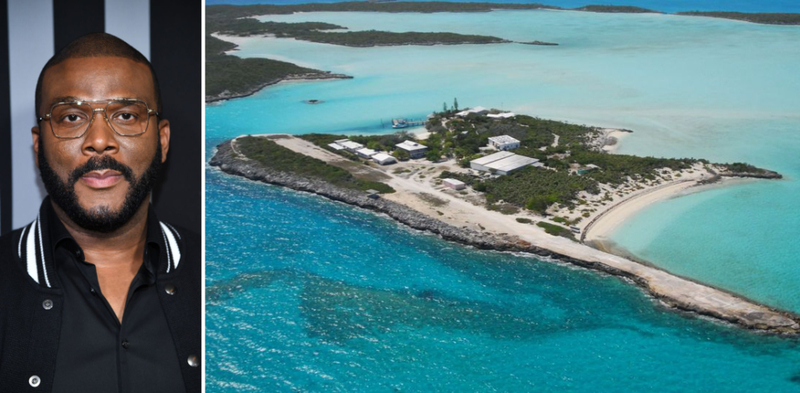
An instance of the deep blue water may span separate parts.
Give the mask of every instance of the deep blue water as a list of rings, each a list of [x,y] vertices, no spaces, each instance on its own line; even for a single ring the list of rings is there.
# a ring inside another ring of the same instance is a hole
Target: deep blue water
[[[445,0],[443,1],[466,2],[515,3],[539,3],[566,8],[575,8],[591,4],[620,5],[632,5],[663,12],[671,13],[683,11],[720,11],[753,12],[794,13],[800,12],[800,2],[793,0],[756,1],[752,0],[707,0],[703,1],[693,0],[589,0],[582,1],[578,0],[550,0],[536,1],[514,0]],[[206,0],[206,5],[231,4],[241,5],[256,4],[298,4],[309,3],[309,1],[297,0],[270,1],[258,0]],[[321,0],[312,2],[323,3],[335,3],[349,0]]]
[[[665,310],[636,287],[617,278],[521,256],[472,250],[406,229],[385,218],[317,197],[236,178],[211,169],[207,170],[207,392],[274,391],[449,391],[739,392],[743,391],[800,392],[800,343],[795,339],[763,336]]]

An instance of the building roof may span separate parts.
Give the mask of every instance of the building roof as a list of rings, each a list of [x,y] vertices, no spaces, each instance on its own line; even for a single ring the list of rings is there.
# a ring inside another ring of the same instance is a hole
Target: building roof
[[[485,156],[474,160],[470,162],[478,165],[486,165],[492,162],[511,156],[515,155],[515,153],[504,151]]]
[[[363,148],[356,150],[357,153],[370,157],[376,154],[377,153],[375,150],[367,148]]]
[[[488,111],[487,109],[481,106],[478,106],[473,108],[459,112],[455,115],[463,117],[466,116],[471,113],[479,113]]]
[[[364,147],[362,144],[351,141],[347,140],[349,141],[341,142],[340,145],[341,145],[348,149],[352,150],[356,150],[360,149]]]
[[[407,151],[415,151],[425,149],[428,147],[412,141],[407,140],[403,142],[395,145],[397,147]]]
[[[516,114],[512,112],[504,112],[506,113],[492,114],[488,114],[487,117],[492,118],[511,118],[516,116]]]
[[[515,154],[515,155],[504,158],[500,160],[495,161],[485,165],[487,167],[498,171],[507,172],[527,166],[535,163],[540,160],[537,159]]]
[[[331,143],[327,145],[335,150],[341,150],[345,147],[337,143]]]
[[[489,140],[490,141],[501,145],[513,143],[520,143],[520,141],[514,138],[507,135],[500,135],[502,136],[497,136],[488,138]]]
[[[386,160],[389,159],[396,161],[396,159],[392,156],[388,154],[384,153],[377,153],[370,157],[381,162]]]
[[[464,182],[457,179],[447,178],[442,180],[444,181],[443,182],[453,185],[465,185],[465,183]]]

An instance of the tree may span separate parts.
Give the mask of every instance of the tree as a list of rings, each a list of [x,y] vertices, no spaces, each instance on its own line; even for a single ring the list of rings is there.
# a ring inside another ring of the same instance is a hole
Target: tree
[[[458,111],[458,103],[457,98],[454,98],[453,106],[454,110],[454,111]]]
[[[396,149],[392,154],[397,160],[402,161],[407,161],[410,157],[407,151],[400,149]]]
[[[447,113],[448,111],[447,107],[446,102],[443,102],[443,109],[442,113]]]

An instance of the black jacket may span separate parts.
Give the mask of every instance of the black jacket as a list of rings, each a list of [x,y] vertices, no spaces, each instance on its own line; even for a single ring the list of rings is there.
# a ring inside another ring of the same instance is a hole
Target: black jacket
[[[38,217],[31,224],[0,237],[0,392],[50,392],[55,372],[55,361],[59,343],[63,295],[54,269],[52,250],[49,239],[48,220],[58,220],[55,216],[49,218],[45,208],[50,203],[48,197],[43,203]],[[186,392],[200,392],[202,382],[199,361],[202,354],[201,347],[202,290],[200,240],[198,236],[185,230],[179,230],[158,220],[150,206],[148,221],[148,231],[158,227],[162,234],[160,258],[156,284],[158,295],[165,313],[180,362]]]

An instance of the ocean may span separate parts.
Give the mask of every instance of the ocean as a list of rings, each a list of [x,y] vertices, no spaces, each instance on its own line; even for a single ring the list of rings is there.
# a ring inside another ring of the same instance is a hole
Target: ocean
[[[797,339],[765,337],[725,325],[667,311],[634,286],[619,279],[534,258],[473,250],[405,229],[386,218],[318,198],[230,177],[210,168],[207,172],[207,375],[210,391],[268,390],[333,391],[517,391],[522,390],[609,391],[800,391],[800,348]],[[546,118],[635,130],[620,146],[619,153],[675,157],[700,157],[719,162],[743,161],[783,173],[782,181],[752,181],[708,190],[657,204],[643,212],[612,236],[618,246],[671,271],[745,295],[775,307],[800,312],[798,241],[800,218],[795,205],[800,171],[800,81],[795,72],[800,59],[800,27],[759,25],[726,20],[665,15],[617,15],[553,11],[504,11],[478,14],[429,14],[312,13],[264,18],[279,21],[325,21],[357,30],[440,31],[492,35],[513,40],[559,42],[558,48],[515,44],[427,47],[349,48],[279,39],[240,38],[238,56],[275,58],[356,77],[352,80],[288,83],[272,86],[248,98],[207,105],[207,157],[221,141],[242,134],[275,132],[382,133],[391,117],[421,118],[457,98],[461,106],[495,107]],[[749,4],[760,11],[796,12],[789,3]],[[712,9],[722,2],[695,3],[690,9]],[[653,1],[638,5],[672,12]],[[322,99],[323,104],[307,105],[307,99]]]

